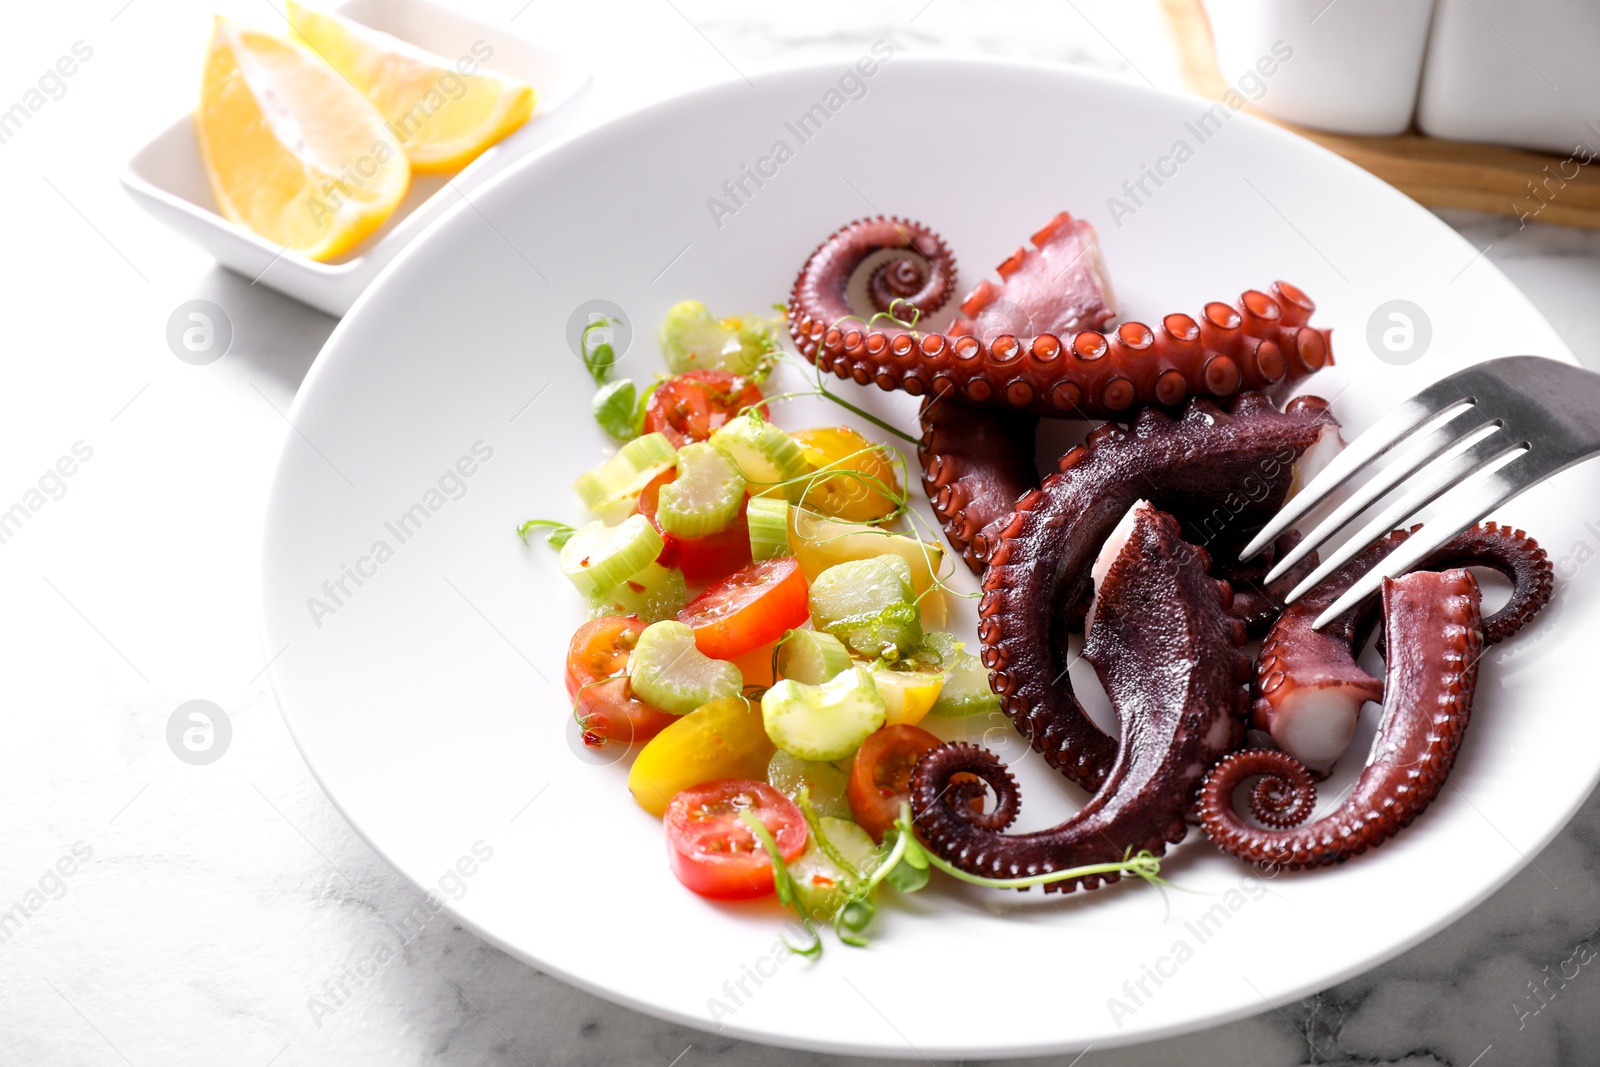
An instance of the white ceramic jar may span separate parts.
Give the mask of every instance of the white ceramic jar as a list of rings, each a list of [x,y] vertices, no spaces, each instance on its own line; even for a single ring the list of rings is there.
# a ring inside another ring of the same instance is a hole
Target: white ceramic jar
[[[1279,41],[1293,50],[1253,103],[1263,111],[1288,121],[1336,132],[1367,135],[1399,134],[1410,126],[1427,47],[1433,0],[1205,0],[1223,80],[1232,85]]]
[[[1600,153],[1600,4],[1595,0],[1438,0],[1417,111],[1418,126],[1435,137],[1506,144],[1569,155],[1582,146],[1585,160]]]

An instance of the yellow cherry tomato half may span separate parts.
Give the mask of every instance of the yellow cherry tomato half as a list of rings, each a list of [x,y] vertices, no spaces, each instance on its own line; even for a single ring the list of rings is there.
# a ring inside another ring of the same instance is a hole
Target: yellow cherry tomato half
[[[880,527],[831,519],[811,512],[802,507],[789,508],[789,536],[790,546],[808,582],[813,581],[823,571],[837,564],[889,554],[897,555],[905,559],[911,571],[913,592],[920,597],[933,584],[940,573],[945,551],[938,543],[925,542],[907,534],[889,531]],[[930,601],[942,598],[942,594],[923,597],[925,612]]]
[[[896,503],[878,487],[883,487],[897,497],[903,496],[889,446],[875,444],[858,432],[847,427],[824,427],[798,431],[791,435],[799,445],[803,455],[817,470],[846,472],[834,477],[814,480],[803,501],[818,512],[854,522],[865,522],[882,518],[895,511]]]
[[[901,724],[916,725],[926,717],[937,700],[943,685],[944,673],[939,669],[916,670],[901,670],[885,667],[872,669],[872,677],[885,703],[887,725]]]
[[[766,768],[776,750],[765,731],[760,704],[741,696],[713,700],[669,725],[643,747],[628,775],[628,786],[637,803],[656,816],[664,815],[675,794],[702,783],[725,779],[765,780]]]

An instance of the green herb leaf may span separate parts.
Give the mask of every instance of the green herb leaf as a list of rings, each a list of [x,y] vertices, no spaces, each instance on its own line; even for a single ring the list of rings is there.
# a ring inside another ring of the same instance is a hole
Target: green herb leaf
[[[593,402],[593,411],[595,419],[608,434],[621,440],[629,440],[636,436],[636,387],[630,379],[621,379],[602,386],[595,395]]]
[[[871,923],[875,917],[876,907],[870,900],[852,898],[843,905],[835,919],[835,932],[841,941],[854,947],[866,947],[869,942],[861,934]]]
[[[580,340],[580,346],[585,364],[597,385],[604,385],[616,360],[614,349],[609,341],[602,341],[590,349],[589,342],[590,332],[616,324],[614,319],[603,317],[591,322],[584,328]]]
[[[917,870],[927,870],[930,865],[930,855],[913,834],[907,834],[906,850],[902,862]]]
[[[917,868],[903,856],[901,861],[889,870],[884,879],[886,883],[899,892],[907,894],[918,891],[928,883],[930,876],[928,867]]]
[[[549,532],[546,538],[547,543],[557,549],[562,548],[577,530],[572,526],[552,520],[535,520],[526,521],[517,528],[517,535],[526,543],[531,532],[540,528],[548,528]]]

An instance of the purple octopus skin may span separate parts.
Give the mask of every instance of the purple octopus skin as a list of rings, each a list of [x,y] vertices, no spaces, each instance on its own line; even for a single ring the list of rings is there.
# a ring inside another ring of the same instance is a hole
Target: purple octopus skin
[[[1469,719],[1484,639],[1478,584],[1468,570],[1418,571],[1384,582],[1382,610],[1389,647],[1381,719],[1372,753],[1352,791],[1331,813],[1301,826],[1314,808],[1316,793],[1310,771],[1297,759],[1281,751],[1254,749],[1225,755],[1207,774],[1196,808],[1205,833],[1225,852],[1253,863],[1289,869],[1339,864],[1389,839],[1415,819],[1438,794],[1457,756]],[[1250,792],[1251,811],[1266,828],[1248,825],[1233,808],[1234,789],[1253,776],[1261,776]]]
[[[1269,548],[1248,562],[1238,562],[1238,549],[1232,545],[1214,550],[1213,576],[1229,581],[1235,591],[1234,610],[1244,622],[1251,637],[1260,638],[1266,633],[1284,610],[1286,597],[1319,564],[1318,554],[1313,550],[1269,584],[1262,581],[1270,567],[1299,543],[1301,536],[1298,531],[1290,530],[1275,540]]]
[[[1091,564],[1104,541],[1135,500],[1148,499],[1160,510],[1191,517],[1191,528],[1235,524],[1242,530],[1257,528],[1278,509],[1292,486],[1296,458],[1336,424],[1319,398],[1301,397],[1280,412],[1264,395],[1253,393],[1239,396],[1228,411],[1200,398],[1190,402],[1176,419],[1153,407],[1142,411],[1129,430],[1104,425],[1061,459],[1059,471],[1018,501],[1014,514],[992,535],[980,531],[973,544],[988,560],[978,614],[982,656],[1003,710],[1049,764],[1092,792],[1101,786],[1116,759],[1117,743],[1089,718],[1071,690],[1066,634],[1074,606],[1088,590]],[[1237,488],[1253,478],[1261,491],[1244,496]]]
[[[1238,541],[1231,539],[1225,546],[1205,545],[1212,559],[1211,576],[1228,582],[1234,591],[1233,611],[1244,622],[1250,638],[1260,638],[1266,633],[1284,609],[1284,601],[1291,590],[1314,569],[1318,561],[1317,553],[1313,551],[1272,582],[1264,584],[1261,580],[1277,558],[1291,550],[1301,540],[1298,532],[1291,529],[1255,558],[1247,562],[1237,561]],[[1086,595],[1075,605],[1067,622],[1070,629],[1079,630],[1091,607],[1092,597]],[[1203,543],[1203,538],[1193,536],[1185,529],[1185,539]]]
[[[1324,777],[1349,745],[1364,702],[1382,700],[1382,684],[1357,665],[1356,658],[1378,617],[1370,606],[1350,609],[1320,632],[1312,628],[1316,618],[1362,576],[1408,538],[1412,531],[1394,531],[1346,563],[1279,616],[1265,638],[1257,661],[1253,691],[1254,727],[1269,733],[1279,749],[1300,760],[1316,777]],[[1422,562],[1422,569],[1480,566],[1497,570],[1513,583],[1508,603],[1483,622],[1486,644],[1504,640],[1526,625],[1547,603],[1552,593],[1552,567],[1545,551],[1523,531],[1490,522],[1474,526],[1456,536]]]
[[[1205,550],[1183,543],[1177,521],[1148,504],[1135,505],[1127,536],[1102,577],[1083,652],[1104,685],[1122,727],[1117,755],[1099,790],[1077,814],[1055,828],[1014,836],[1002,832],[1021,804],[1016,782],[991,751],[962,743],[944,745],[925,753],[912,773],[911,800],[918,837],[939,856],[969,873],[996,878],[1026,877],[1124,859],[1127,849],[1161,854],[1188,832],[1186,819],[1206,769],[1241,741],[1250,669],[1243,624],[1230,611],[1230,587],[1207,576]],[[995,804],[989,814],[974,814],[967,791],[953,789],[962,774],[978,775],[993,791]],[[1045,883],[1046,892],[1088,888],[1118,880],[1115,873]]]

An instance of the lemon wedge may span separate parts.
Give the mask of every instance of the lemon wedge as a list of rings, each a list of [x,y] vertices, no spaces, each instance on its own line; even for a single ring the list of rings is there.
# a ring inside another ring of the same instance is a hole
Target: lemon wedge
[[[479,68],[492,51],[474,44],[473,52],[453,62],[384,33],[335,14],[315,10],[289,0],[286,11],[292,35],[307,44],[371,99],[388,123],[392,139],[402,147],[416,172],[429,173],[459,169],[527,121],[535,105],[535,92],[528,85]]]
[[[379,112],[362,94],[312,52],[288,40],[217,17],[206,56],[200,103],[195,119],[202,162],[219,208],[227,218],[276,243],[320,261],[342,254],[382,224],[404,197],[411,177],[407,160],[394,144]]]

